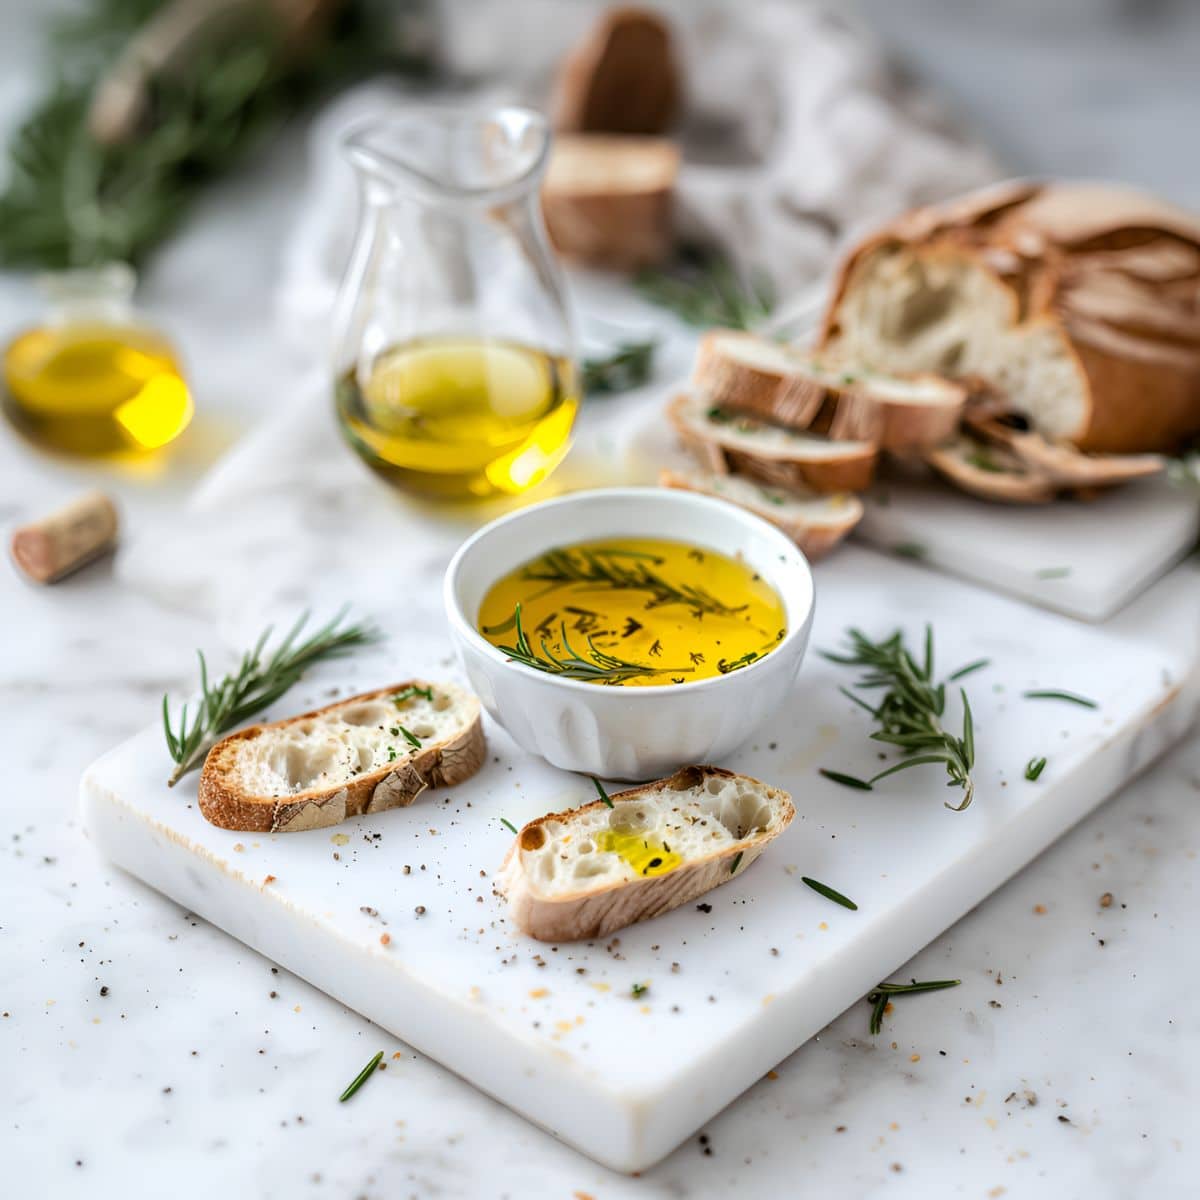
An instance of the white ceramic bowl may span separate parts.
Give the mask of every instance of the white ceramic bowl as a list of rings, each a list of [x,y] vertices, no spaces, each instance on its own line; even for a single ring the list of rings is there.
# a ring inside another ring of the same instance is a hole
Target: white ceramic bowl
[[[484,526],[460,547],[446,571],[443,599],[464,671],[489,714],[526,750],[561,768],[611,779],[642,780],[667,774],[683,764],[718,763],[786,702],[808,642],[814,608],[814,587],[809,563],[793,542],[768,522],[727,502],[684,491],[654,488],[619,488],[575,493],[521,510]],[[728,674],[681,685],[606,686],[565,679],[511,661],[477,631],[477,615],[488,588],[510,569],[556,546],[593,539],[625,536],[663,538],[689,542],[742,558],[776,588],[786,606],[787,634],[776,648],[757,662]]]

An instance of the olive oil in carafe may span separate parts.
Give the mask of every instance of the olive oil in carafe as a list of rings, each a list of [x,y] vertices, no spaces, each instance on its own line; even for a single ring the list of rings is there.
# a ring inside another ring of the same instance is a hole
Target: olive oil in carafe
[[[37,327],[15,337],[3,354],[4,405],[12,421],[38,443],[70,453],[92,456],[149,451],[169,443],[185,429],[193,414],[192,400],[172,345],[161,335],[145,327],[85,320]]]
[[[577,370],[570,359],[517,343],[483,339],[449,337],[414,341],[383,351],[365,373],[350,371],[335,385],[339,420],[350,443],[371,467],[399,487],[424,495],[447,498],[466,498],[521,493],[544,479],[566,454],[578,402]]]

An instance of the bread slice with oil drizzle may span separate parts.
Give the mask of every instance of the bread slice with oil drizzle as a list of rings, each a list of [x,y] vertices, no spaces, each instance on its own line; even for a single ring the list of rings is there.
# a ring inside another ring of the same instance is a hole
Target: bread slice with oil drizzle
[[[611,807],[602,799],[570,811],[546,815],[521,828],[497,876],[497,891],[507,899],[513,920],[523,933],[542,941],[560,942],[602,937],[638,921],[666,913],[743,873],[795,816],[789,794],[752,778],[712,766],[689,766],[664,779],[610,796]]]
[[[207,755],[198,787],[201,813],[213,824],[227,829],[261,832],[302,831],[334,825],[351,816],[409,805],[428,788],[458,784],[473,775],[484,762],[485,746],[478,698],[456,685],[415,680],[357,695],[320,709],[274,723],[251,726],[220,740]]]

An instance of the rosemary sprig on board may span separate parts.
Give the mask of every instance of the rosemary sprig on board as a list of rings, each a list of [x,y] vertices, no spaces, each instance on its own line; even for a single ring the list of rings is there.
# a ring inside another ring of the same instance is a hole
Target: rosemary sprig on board
[[[942,990],[960,985],[962,980],[939,980],[937,981],[913,981],[907,984],[880,983],[867,997],[867,1001],[873,1005],[869,1026],[870,1033],[874,1036],[881,1032],[884,1011],[889,1002],[894,996]]]
[[[775,294],[769,278],[761,272],[753,272],[743,279],[729,262],[713,252],[692,246],[683,248],[675,262],[668,267],[644,270],[635,277],[635,288],[650,302],[673,311],[685,323],[702,328],[715,327],[749,329],[761,322],[771,313],[775,305]]]
[[[346,1102],[359,1090],[378,1066],[383,1057],[384,1051],[379,1050],[363,1069],[347,1087],[339,1097],[339,1102]]]
[[[173,787],[185,774],[198,767],[221,734],[242,723],[278,699],[298,681],[306,668],[316,662],[344,655],[350,648],[372,641],[378,635],[370,628],[357,624],[343,626],[346,609],[303,641],[297,641],[310,615],[305,612],[271,654],[264,659],[265,647],[274,629],[268,626],[252,649],[244,654],[237,670],[210,684],[204,653],[199,652],[201,696],[190,722],[186,702],[180,711],[177,729],[172,726],[168,695],[164,695],[162,709],[165,739],[176,767],[167,783]]]
[[[630,341],[621,343],[607,356],[584,358],[582,365],[582,379],[584,394],[589,395],[612,394],[631,390],[647,382],[652,372],[654,359],[658,346],[657,339]]]
[[[547,552],[523,571],[523,579],[547,583],[552,587],[575,585],[616,590],[640,590],[650,594],[649,609],[675,604],[687,606],[698,617],[706,613],[723,616],[731,616],[746,609],[746,605],[732,607],[725,604],[706,590],[687,584],[674,585],[652,568],[662,560],[638,552],[598,549],[554,549]]]
[[[934,644],[932,628],[926,625],[923,659],[920,663],[907,648],[900,630],[882,642],[874,642],[857,629],[849,629],[850,652],[843,654],[823,653],[824,657],[837,664],[863,668],[867,671],[853,686],[859,690],[886,689],[882,699],[875,706],[846,688],[839,689],[852,701],[867,711],[881,727],[870,735],[873,740],[897,747],[906,757],[865,781],[823,769],[823,775],[847,786],[870,790],[876,782],[900,771],[925,764],[943,764],[949,778],[947,785],[962,788],[964,795],[961,805],[945,804],[953,811],[962,811],[972,802],[974,785],[970,774],[975,758],[973,718],[965,690],[960,688],[963,710],[962,736],[951,735],[942,727],[946,692],[945,682],[934,683]]]
[[[604,684],[621,684],[631,679],[662,674],[677,674],[694,672],[694,667],[658,667],[621,659],[602,650],[596,646],[591,636],[586,636],[589,658],[582,656],[569,644],[565,624],[561,627],[562,658],[555,656],[549,649],[544,638],[540,640],[540,655],[534,648],[523,628],[521,614],[521,606],[518,602],[514,610],[513,625],[517,634],[515,645],[501,645],[497,647],[512,660],[537,670],[569,679],[596,682]]]

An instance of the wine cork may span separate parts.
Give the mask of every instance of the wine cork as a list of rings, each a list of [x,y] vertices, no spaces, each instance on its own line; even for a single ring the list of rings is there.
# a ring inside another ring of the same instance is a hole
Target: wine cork
[[[33,581],[43,584],[54,583],[113,548],[118,535],[118,514],[112,501],[104,492],[94,491],[82,496],[63,508],[35,522],[14,530],[10,552],[17,566]]]

